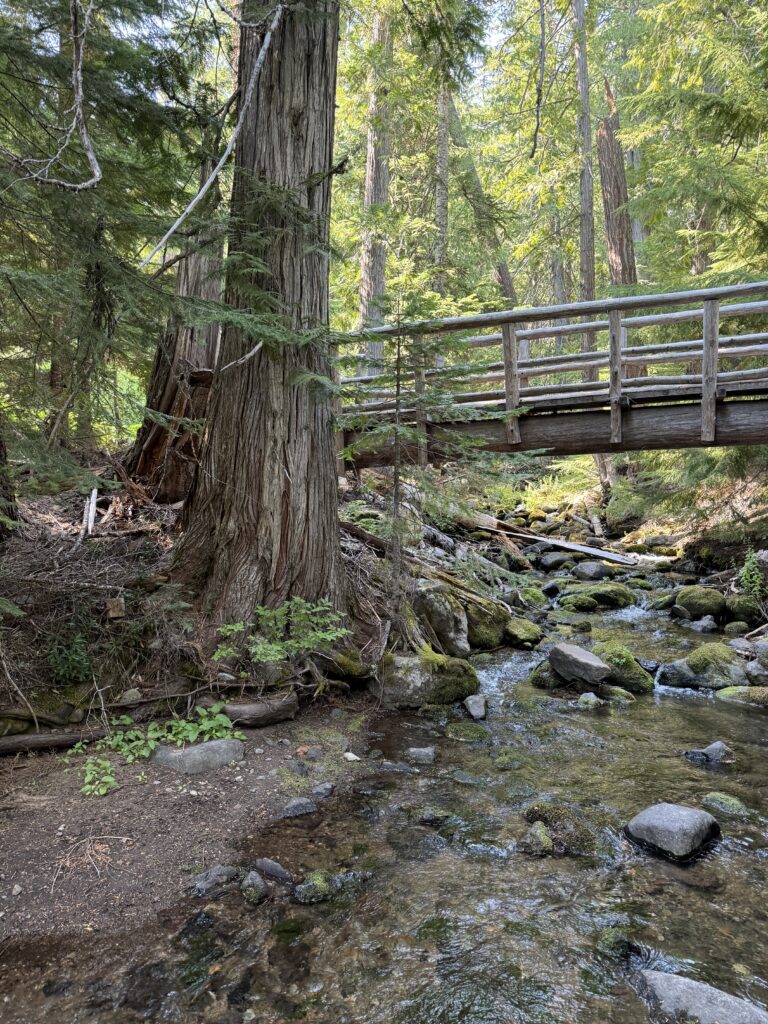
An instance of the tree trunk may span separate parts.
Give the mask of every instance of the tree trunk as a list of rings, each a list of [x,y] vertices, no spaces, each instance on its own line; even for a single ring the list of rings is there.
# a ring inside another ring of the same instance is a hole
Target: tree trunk
[[[455,146],[462,151],[462,181],[464,192],[472,210],[478,234],[482,243],[495,263],[495,278],[503,295],[513,307],[518,304],[518,298],[507,262],[501,256],[501,247],[491,205],[486,195],[453,100],[450,94],[448,98],[450,134]]]
[[[183,322],[184,309],[178,310],[176,322],[169,325],[158,347],[150,380],[146,405],[149,411],[124,466],[130,476],[144,480],[156,501],[172,503],[183,499],[188,492],[200,454],[202,421],[206,414],[209,388],[192,385],[188,379],[191,370],[215,366],[219,339],[219,325],[189,326]],[[218,240],[188,256],[180,263],[176,281],[176,298],[219,301],[221,297],[222,245]]]
[[[633,241],[635,248],[643,242],[648,237],[649,233],[648,227],[644,220],[633,214],[631,217],[632,233]],[[640,168],[640,151],[637,147],[633,147],[628,150],[626,155],[627,165],[632,171],[633,175],[638,175]]]
[[[373,326],[384,321],[383,301],[386,288],[386,241],[379,227],[370,223],[388,203],[390,179],[390,149],[389,116],[386,84],[382,84],[380,71],[374,64],[369,73],[368,125],[366,170],[364,194],[364,213],[367,223],[363,234],[361,260],[360,307],[361,326]],[[377,50],[376,59],[389,63],[392,53],[392,40],[388,20],[377,10],[373,18],[372,43]],[[365,374],[374,375],[381,371],[384,348],[383,342],[370,340],[366,342],[367,361],[363,369]]]
[[[595,241],[592,146],[585,0],[572,0],[574,27],[575,60],[578,101],[577,136],[579,154],[580,174],[579,196],[580,200],[579,235],[579,297],[581,301],[595,300]],[[582,352],[595,350],[595,335],[593,331],[580,334]],[[597,381],[597,371],[588,369],[583,375],[583,381]]]
[[[449,104],[450,100],[448,83],[442,81],[439,88],[437,104],[437,133],[435,179],[435,217],[436,237],[434,254],[435,274],[435,291],[442,297],[446,291],[446,275],[449,215],[448,201],[449,197]]]
[[[7,453],[4,437],[0,432],[0,542],[8,537],[18,519],[15,491],[11,474],[8,466]]]
[[[617,134],[619,127],[619,119],[612,93],[606,80],[605,89],[610,113],[602,119],[596,137],[606,231],[610,277],[612,285],[633,285],[637,283],[637,275],[631,221],[627,207],[629,201],[624,156]]]
[[[238,366],[219,371],[213,383],[204,449],[185,510],[177,567],[179,575],[199,584],[203,609],[221,622],[249,621],[258,605],[275,607],[294,595],[313,602],[325,596],[339,606],[343,600],[331,394],[322,381],[330,376],[327,342],[318,336],[328,323],[328,238],[330,214],[339,0],[317,0],[307,6],[288,6],[273,36],[236,148],[230,251],[236,257],[227,276],[226,300],[233,309],[277,308],[284,317],[286,338],[276,342],[253,327],[227,325],[222,336],[220,367],[242,357],[263,341],[263,348]],[[243,24],[241,30],[239,75],[242,98],[263,41],[263,32]],[[255,2],[244,9],[244,23],[258,17]]]
[[[568,301],[569,296],[563,252],[562,230],[559,213],[555,210],[550,217],[550,226],[553,243],[551,258],[552,295],[553,300],[556,305],[565,305]],[[570,338],[567,336],[557,336],[554,340],[554,346],[555,352],[565,352]]]

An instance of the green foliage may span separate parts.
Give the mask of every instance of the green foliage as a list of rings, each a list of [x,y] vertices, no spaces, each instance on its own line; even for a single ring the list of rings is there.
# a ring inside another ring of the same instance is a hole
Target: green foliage
[[[57,685],[65,687],[90,682],[93,677],[93,664],[87,640],[80,632],[69,635],[54,635],[48,644],[47,658],[53,682]]]
[[[739,572],[739,584],[746,594],[758,602],[768,597],[768,587],[764,575],[762,565],[754,549],[750,548],[745,555],[743,564]]]
[[[103,796],[117,787],[117,781],[115,777],[112,764],[109,759],[100,757],[88,757],[82,768],[83,784],[79,791],[86,796]]]
[[[242,622],[226,625],[217,630],[226,642],[219,645],[212,658],[217,661],[227,658],[234,658],[256,664],[279,664],[319,651],[328,650],[334,642],[348,635],[349,630],[342,625],[343,614],[334,610],[329,600],[322,600],[313,604],[295,596],[275,609],[260,607],[256,609],[253,622],[247,624]]]

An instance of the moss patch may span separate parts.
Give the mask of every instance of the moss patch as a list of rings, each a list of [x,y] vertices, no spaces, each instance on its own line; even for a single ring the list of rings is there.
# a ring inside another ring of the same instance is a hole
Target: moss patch
[[[432,673],[433,683],[425,703],[444,705],[454,703],[478,692],[480,685],[476,671],[468,661],[438,654],[425,644],[419,654],[419,661],[422,668]]]
[[[676,603],[687,610],[695,621],[711,614],[715,619],[722,618],[726,611],[726,601],[723,595],[715,589],[698,585],[683,587],[677,596]]]
[[[702,805],[707,809],[713,813],[735,817],[749,817],[749,810],[739,799],[731,795],[717,791],[713,791],[705,795],[702,799]]]
[[[615,608],[624,608],[635,604],[635,595],[631,589],[622,583],[614,582],[598,582],[600,583],[589,584],[575,588],[569,588],[566,596],[576,593],[592,598],[602,607]]]
[[[597,852],[598,838],[596,830],[586,819],[582,812],[563,804],[551,803],[537,803],[528,808],[523,816],[531,824],[541,822],[547,827],[553,839],[556,852],[576,855],[591,855]]]
[[[560,602],[560,607],[568,610],[587,613],[596,611],[599,606],[597,601],[592,597],[585,594],[577,593],[569,593]]]
[[[493,603],[480,605],[474,602],[469,602],[466,608],[468,627],[468,641],[472,648],[482,650],[490,650],[502,646],[505,628],[510,618],[509,613],[500,605]]]
[[[548,661],[544,661],[534,669],[529,677],[528,682],[537,689],[550,690],[565,686],[565,682],[558,676],[553,671]]]
[[[450,722],[446,729],[446,735],[450,738],[462,742],[469,743],[490,742],[491,738],[490,734],[485,727],[478,723],[470,722]]]
[[[526,587],[520,590],[520,596],[527,606],[538,608],[544,608],[548,602],[548,598],[541,589],[534,587]]]
[[[653,678],[638,663],[629,649],[623,645],[613,642],[607,642],[596,645],[593,652],[611,667],[611,673],[607,680],[614,685],[635,694],[643,694],[652,692],[654,687]]]
[[[754,599],[746,595],[732,595],[726,599],[726,607],[729,618],[752,625],[756,625],[761,621],[762,617],[759,605]]]
[[[505,642],[514,648],[530,649],[537,645],[543,637],[543,633],[540,627],[536,624],[523,617],[513,617],[506,623],[503,634]]]
[[[721,671],[737,661],[737,656],[733,650],[724,644],[718,643],[709,643],[703,645],[689,655],[686,661],[690,669],[698,675],[705,675],[710,668]]]
[[[768,708],[768,687],[750,686],[730,686],[715,691],[715,697],[722,700],[733,701],[755,705],[761,707]]]

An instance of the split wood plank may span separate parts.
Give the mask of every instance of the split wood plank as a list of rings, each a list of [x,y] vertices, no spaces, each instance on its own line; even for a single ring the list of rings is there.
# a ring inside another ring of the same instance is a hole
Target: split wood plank
[[[507,415],[506,425],[507,429],[507,440],[510,445],[519,444],[521,439],[518,417],[520,401],[520,382],[518,370],[518,356],[517,341],[515,329],[511,324],[503,324],[502,328],[505,383],[505,403]]]
[[[702,381],[701,416],[701,440],[710,443],[714,441],[716,430],[716,419],[719,319],[719,299],[709,299],[704,302],[703,327]]]
[[[626,330],[622,325],[622,313],[618,310],[613,310],[608,313],[609,323],[609,389],[611,434],[610,438],[611,444],[620,444],[622,439],[622,416],[621,407],[622,381],[622,347],[625,340]]]

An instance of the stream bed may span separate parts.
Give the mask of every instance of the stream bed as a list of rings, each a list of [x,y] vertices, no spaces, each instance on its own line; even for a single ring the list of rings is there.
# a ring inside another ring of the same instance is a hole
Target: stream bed
[[[765,770],[768,716],[760,710],[664,687],[628,706],[586,710],[571,701],[534,690],[524,681],[547,650],[508,653],[485,658],[479,671],[490,708],[480,742],[460,742],[445,735],[446,725],[460,715],[383,715],[373,726],[368,773],[347,793],[323,803],[319,814],[277,822],[241,844],[242,864],[268,856],[300,876],[316,869],[371,875],[331,901],[299,906],[282,890],[256,907],[247,904],[237,889],[213,901],[184,899],[147,932],[58,941],[57,962],[41,981],[26,983],[25,957],[35,956],[28,948],[8,951],[19,964],[18,983],[0,1005],[0,1020],[9,1024],[159,1021],[275,1024],[295,1020],[333,1024],[630,1024],[648,1022],[648,1010],[634,990],[634,976],[642,966],[681,973],[768,1007],[768,775]],[[724,838],[696,863],[682,868],[641,852],[625,839],[622,828],[636,812],[660,800],[699,806],[710,791],[723,791],[742,800],[750,812],[742,817],[719,817]],[[598,850],[587,856],[529,856],[516,846],[530,826],[522,814],[533,802],[561,801],[584,810],[600,831]],[[635,609],[592,616],[592,640],[619,639],[640,657],[669,662],[703,641],[662,614]],[[736,763],[714,772],[686,761],[681,753],[721,739],[735,751]],[[411,769],[405,764],[407,747],[436,746],[435,764]]]

